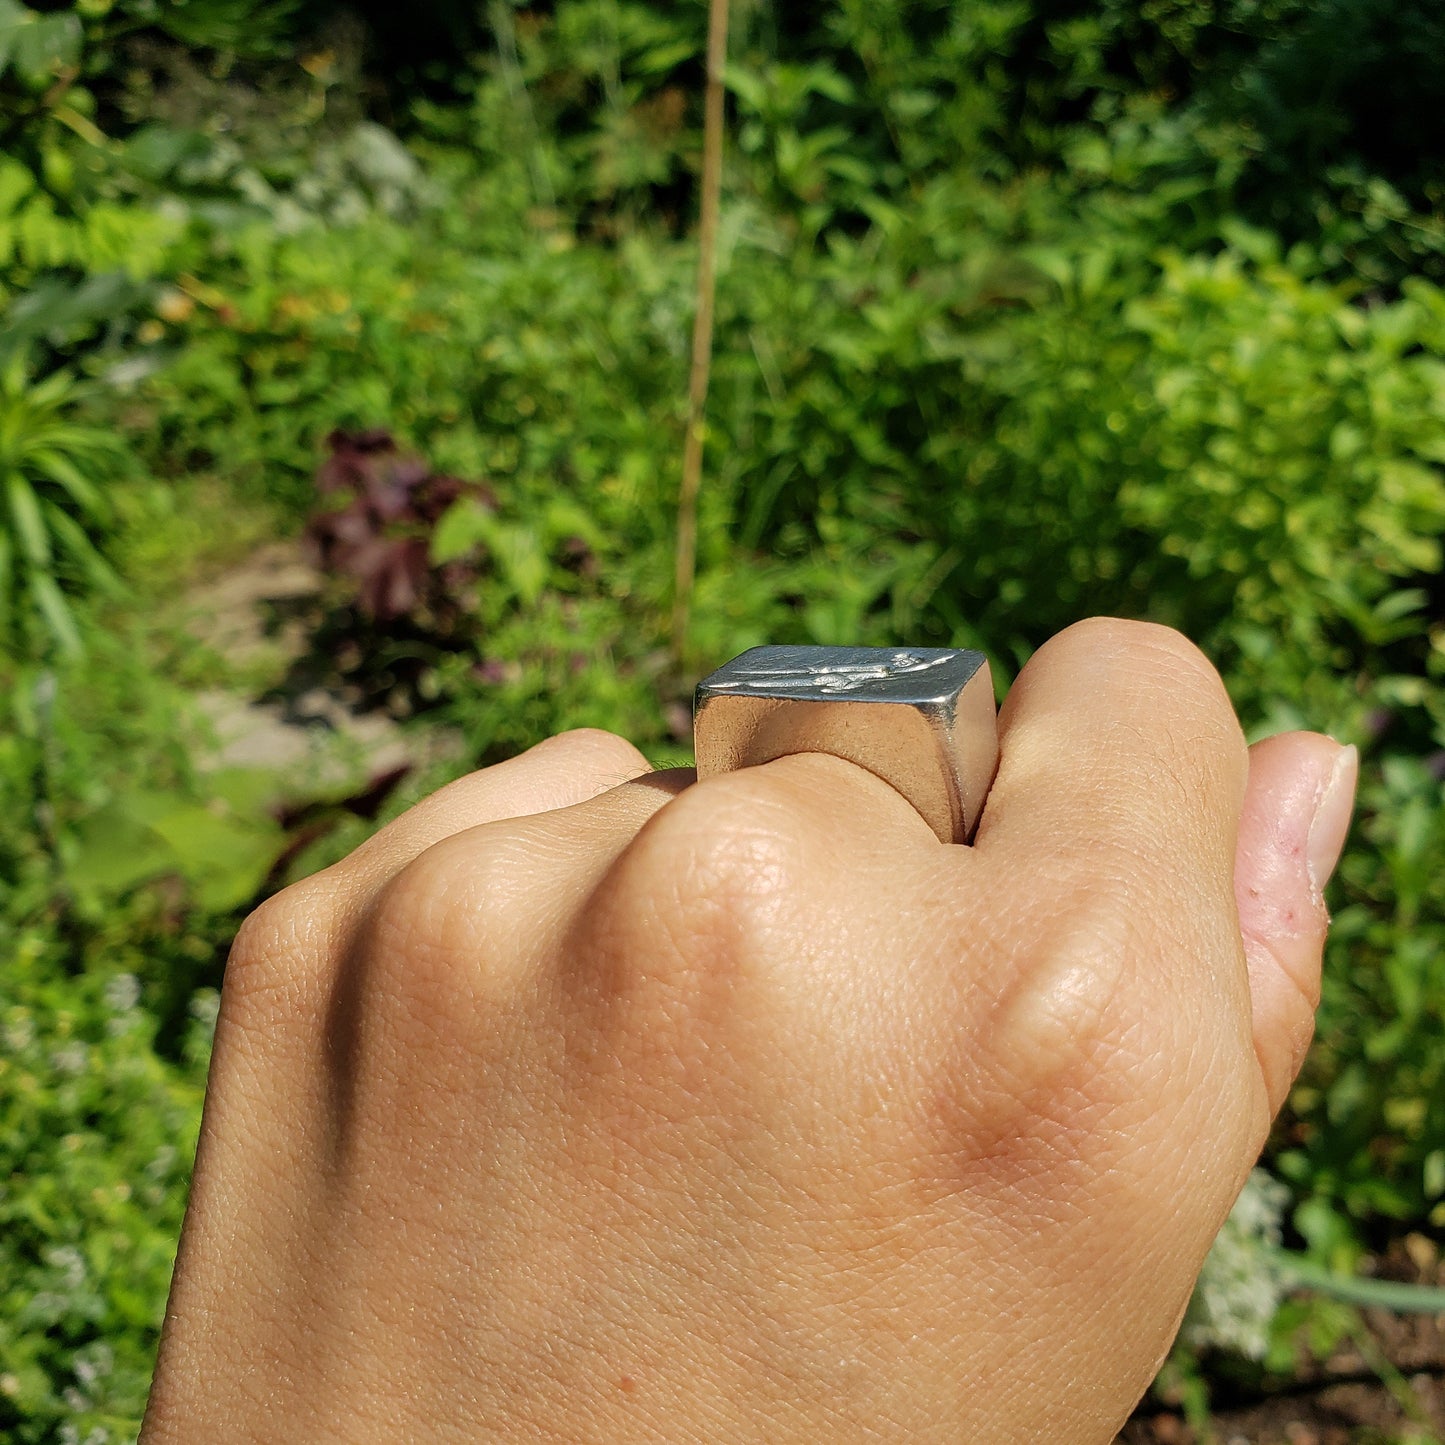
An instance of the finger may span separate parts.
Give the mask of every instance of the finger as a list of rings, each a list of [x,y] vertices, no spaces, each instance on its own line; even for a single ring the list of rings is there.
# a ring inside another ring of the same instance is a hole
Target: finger
[[[543,961],[559,954],[561,940],[601,879],[648,820],[694,781],[689,769],[647,774],[573,805],[467,827],[435,842],[404,865],[377,896],[364,943],[366,988],[399,999],[405,1016],[425,1021],[439,1015],[472,1020],[476,1010],[458,1004],[485,996],[493,1001],[515,1000]]]
[[[1099,848],[1122,849],[1159,871],[1187,865],[1191,872],[1218,875],[1222,862],[1232,868],[1235,838],[1247,772],[1246,750],[1237,720],[1218,674],[1202,653],[1178,633],[1154,624],[1095,618],[1068,628],[1042,647],[1016,680],[1000,714],[1000,764],[976,841],[978,849],[1085,860]]]
[[[1358,752],[1317,733],[1291,733],[1269,739],[1253,746],[1236,856],[1235,893],[1249,976],[1255,1050],[1273,1114],[1280,1109],[1298,1072],[1313,1033],[1315,1010],[1319,1001],[1322,953],[1329,917],[1321,894],[1338,860],[1349,827],[1358,773]]]
[[[294,944],[303,943],[317,959],[330,956],[345,944],[380,888],[429,848],[456,833],[497,821],[530,816],[576,804],[651,770],[646,760],[630,743],[600,729],[578,729],[549,738],[517,757],[470,774],[447,785],[389,823],[339,863],[297,883],[262,906],[242,930],[264,952],[296,953]]]
[[[1015,682],[1000,717],[1000,765],[973,851],[972,892],[993,910],[987,925],[1001,953],[981,982],[976,1041],[988,1061],[970,1108],[1003,1107],[1004,1094],[1110,1110],[1122,1121],[1148,1108],[1151,1134],[1171,1141],[1170,1170],[1159,1157],[1149,1182],[1162,1209],[1209,1180],[1200,1210],[1212,1215],[1218,1190],[1236,1185],[1268,1125],[1264,1090],[1254,1062],[1247,975],[1233,897],[1235,850],[1249,763],[1244,739],[1218,674],[1195,647],[1169,628],[1098,618],[1069,628],[1040,649]],[[1119,1140],[1135,1137],[1120,1124]]]
[[[896,790],[859,766],[811,752],[712,777],[681,793],[641,827],[591,893],[571,955],[578,989],[596,1003],[598,1025],[640,1047],[693,1058],[698,1066],[724,1015],[773,1057],[782,1056],[819,1090],[877,1076],[859,1063],[861,1051],[886,1049],[885,1031],[902,1031],[913,1010],[903,995],[920,984],[906,961],[920,952],[910,939],[928,926],[927,909],[914,904],[925,862],[945,850],[929,826]]]
[[[886,864],[896,874],[900,853],[935,854],[941,849],[935,834],[910,803],[890,785],[859,766],[827,754],[806,752],[715,776],[685,789],[636,833],[616,861],[620,887],[634,896],[681,887],[687,894],[710,895],[717,907],[766,905],[771,896],[792,891],[834,891],[856,909],[861,900],[849,893],[847,878],[867,861]]]
[[[548,738],[523,754],[453,781],[393,821],[356,850],[338,869],[352,895],[366,894],[432,846],[455,834],[493,822],[530,816],[581,803],[651,770],[648,762],[630,742],[599,729],[579,729]]]

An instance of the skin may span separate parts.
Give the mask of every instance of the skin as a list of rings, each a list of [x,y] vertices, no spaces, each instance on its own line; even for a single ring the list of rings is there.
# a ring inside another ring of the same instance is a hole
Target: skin
[[[886,783],[828,755],[803,755],[695,785],[690,774],[651,775],[630,745],[603,733],[571,733],[442,790],[335,867],[269,901],[242,929],[227,973],[196,1175],[143,1443],[218,1441],[1108,1442],[1165,1356],[1209,1245],[1259,1152],[1310,1039],[1327,917],[1319,890],[1347,826],[1354,753],[1317,734],[1291,734],[1247,749],[1217,673],[1182,636],[1144,624],[1095,619],[1055,637],[1022,672],[1001,715],[1002,764],[974,847],[945,847]]]

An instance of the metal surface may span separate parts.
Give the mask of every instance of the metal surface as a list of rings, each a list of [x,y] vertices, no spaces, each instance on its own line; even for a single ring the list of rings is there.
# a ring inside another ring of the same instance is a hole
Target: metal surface
[[[976,826],[997,766],[998,750],[994,697],[987,659],[980,652],[952,649],[773,646],[754,648],[725,665],[698,685],[695,702],[694,735],[699,779],[807,751],[832,754],[866,769],[898,789],[945,842],[966,842]]]

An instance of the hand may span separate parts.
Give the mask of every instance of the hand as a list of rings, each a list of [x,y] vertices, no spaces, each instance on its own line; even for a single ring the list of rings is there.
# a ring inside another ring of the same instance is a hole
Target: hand
[[[1209,1244],[1264,1142],[1310,1039],[1326,916],[1320,893],[1348,826],[1355,753],[1312,733],[1276,738],[1247,752],[1218,675],[1177,633],[1140,624],[1096,620],[1060,634],[1022,672],[1001,715],[1002,765],[974,848],[944,846],[891,787],[830,755],[804,755],[690,786],[605,733],[571,733],[449,787],[378,834],[348,860],[268,902],[243,928],[228,967],[195,1180],[144,1441],[911,1442],[1108,1442],[1165,1356]]]

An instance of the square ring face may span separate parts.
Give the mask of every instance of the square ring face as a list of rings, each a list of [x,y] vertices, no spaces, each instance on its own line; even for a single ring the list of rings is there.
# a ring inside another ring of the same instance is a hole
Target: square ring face
[[[763,646],[746,651],[701,682],[698,696],[760,696],[802,701],[847,701],[946,705],[960,693],[987,662],[982,652],[946,649],[794,646]]]
[[[826,752],[868,769],[904,795],[943,841],[965,841],[974,829],[997,764],[998,749],[992,684],[986,658],[981,653],[956,649],[788,647],[756,647],[721,668],[698,685],[695,714],[695,738],[699,778],[806,752]]]

